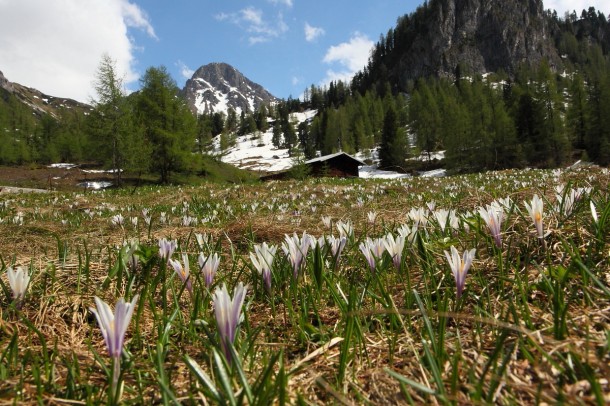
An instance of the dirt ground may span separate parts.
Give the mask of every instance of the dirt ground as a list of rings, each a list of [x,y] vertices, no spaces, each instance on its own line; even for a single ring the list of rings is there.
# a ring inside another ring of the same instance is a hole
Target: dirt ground
[[[79,167],[69,168],[51,168],[44,166],[0,166],[0,189],[6,186],[5,191],[11,190],[7,187],[32,188],[37,189],[67,191],[82,190],[84,186],[79,186],[79,183],[97,181],[112,181],[114,175],[110,173],[89,173],[85,171],[98,168],[85,168]]]

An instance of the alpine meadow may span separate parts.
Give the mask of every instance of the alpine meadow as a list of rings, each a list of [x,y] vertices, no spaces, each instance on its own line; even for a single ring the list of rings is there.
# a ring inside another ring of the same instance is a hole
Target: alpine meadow
[[[93,81],[96,97],[88,103],[48,95],[0,76],[0,399],[7,404],[249,405],[534,404],[603,405],[610,403],[610,18],[592,7],[560,16],[537,0],[429,0],[402,17],[373,45],[366,65],[349,79],[308,86],[298,98],[278,98],[227,63],[211,62],[191,72],[182,89],[164,66],[143,69],[138,90],[128,93],[113,55],[102,54]],[[325,32],[308,25],[311,37]],[[231,14],[216,17],[230,24]]]

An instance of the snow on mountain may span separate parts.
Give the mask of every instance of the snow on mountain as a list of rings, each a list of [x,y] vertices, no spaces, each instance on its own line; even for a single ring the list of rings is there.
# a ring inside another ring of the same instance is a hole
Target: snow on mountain
[[[213,140],[214,153],[221,156],[222,161],[243,169],[254,171],[272,173],[286,170],[294,166],[294,158],[289,156],[288,149],[276,149],[272,143],[273,131],[270,129],[264,133],[246,135],[237,137],[236,145],[224,151],[220,151],[220,135]],[[377,169],[377,165],[366,165],[359,168],[359,177],[373,179],[386,179],[409,178],[411,175]],[[292,117],[297,124],[313,119],[317,111],[311,110],[301,113],[293,113]],[[354,155],[359,159],[365,160],[376,157],[376,151],[369,151],[365,153],[361,153]],[[444,176],[444,169],[420,174],[420,176]]]
[[[238,116],[243,112],[254,112],[260,105],[274,103],[278,99],[260,85],[253,82],[232,66],[225,63],[212,63],[200,67],[186,83],[183,92],[192,111],[197,114],[220,112],[227,113],[230,107],[235,110]]]

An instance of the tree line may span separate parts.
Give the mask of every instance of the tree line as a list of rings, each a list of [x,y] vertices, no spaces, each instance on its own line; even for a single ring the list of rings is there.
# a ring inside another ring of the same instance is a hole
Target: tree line
[[[418,156],[423,152],[445,150],[445,166],[457,173],[530,166],[541,167],[557,167],[579,158],[605,165],[610,164],[610,63],[604,60],[596,75],[585,75],[579,72],[555,74],[545,62],[535,68],[524,65],[512,79],[504,73],[458,77],[454,80],[432,77],[418,79],[409,93],[392,94],[391,85],[387,82],[381,95],[373,88],[362,95],[345,84],[332,84],[326,89],[309,90],[309,94],[326,101],[318,106],[318,114],[303,132],[302,146],[307,156],[311,157],[319,150],[323,155],[341,150],[350,153],[362,152],[378,146],[381,167],[402,170],[408,166],[407,159]],[[346,89],[337,107],[332,101],[331,88]],[[303,104],[310,109],[313,105],[312,97]]]
[[[194,149],[197,127],[197,121],[182,98],[178,97],[178,89],[175,82],[164,67],[150,67],[141,78],[141,90],[128,96],[124,90],[122,80],[117,74],[114,61],[107,55],[103,55],[96,76],[95,89],[98,96],[90,110],[83,113],[64,108],[59,110],[59,118],[44,114],[38,119],[32,115],[32,110],[13,95],[5,92],[0,110],[0,164],[48,163],[61,162],[95,162],[115,170],[116,181],[120,185],[124,171],[137,174],[156,173],[162,182],[169,182],[171,172],[188,171],[198,167],[199,161]]]

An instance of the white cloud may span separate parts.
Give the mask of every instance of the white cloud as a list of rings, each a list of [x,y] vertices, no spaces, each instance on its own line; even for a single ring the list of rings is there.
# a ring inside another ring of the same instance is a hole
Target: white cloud
[[[278,13],[275,22],[271,22],[265,19],[263,11],[254,7],[250,6],[233,13],[220,13],[215,16],[216,20],[221,21],[228,21],[244,30],[250,34],[248,40],[250,44],[255,44],[269,41],[288,31],[288,26],[284,21],[282,13]]]
[[[293,6],[293,1],[291,0],[267,0],[271,3],[275,5],[281,4],[279,5],[284,5],[290,8]]]
[[[559,17],[563,18],[566,11],[570,12],[575,11],[579,18],[583,9],[588,10],[592,5],[596,10],[608,15],[610,12],[610,5],[608,0],[545,0],[544,5],[544,9],[551,9],[556,11]]]
[[[323,28],[311,26],[310,24],[306,22],[304,27],[305,37],[306,41],[310,42],[314,42],[316,39],[325,34],[325,30]]]
[[[86,102],[96,96],[93,87],[96,72],[103,54],[107,53],[116,63],[117,71],[128,85],[139,78],[134,68],[136,47],[128,32],[129,27],[145,31],[151,38],[157,38],[147,15],[136,5],[127,0],[68,0],[58,1],[38,0],[0,1],[0,68],[8,80],[28,86],[57,97],[67,97]]]
[[[179,68],[179,69],[181,76],[186,79],[191,79],[195,71],[187,66],[183,61],[179,60],[174,64]]]
[[[339,70],[331,69],[327,70],[326,78],[323,81],[323,85],[336,80],[349,81],[357,71],[361,70],[367,64],[370,52],[374,45],[373,41],[369,39],[366,35],[356,32],[349,41],[330,47],[323,58],[323,62],[330,64],[339,64]]]

